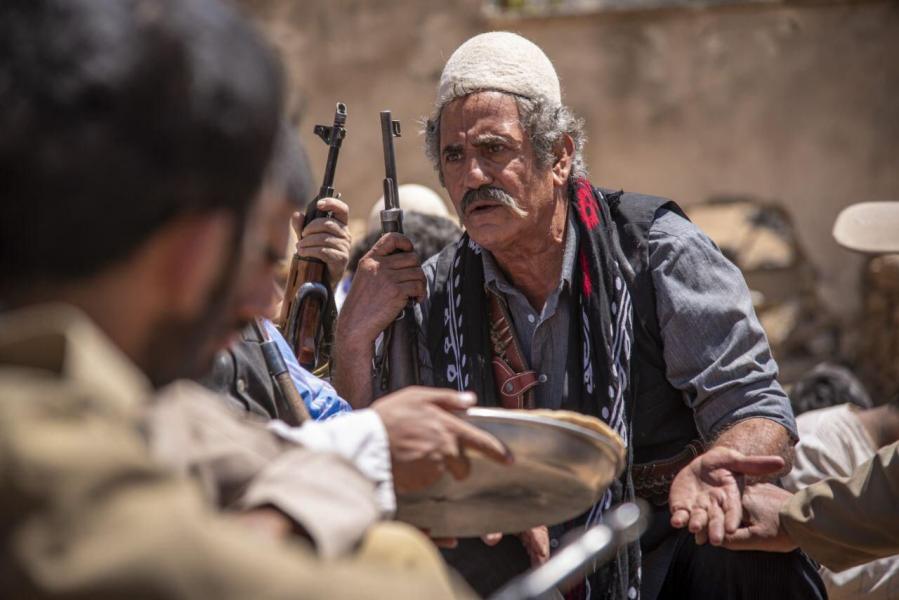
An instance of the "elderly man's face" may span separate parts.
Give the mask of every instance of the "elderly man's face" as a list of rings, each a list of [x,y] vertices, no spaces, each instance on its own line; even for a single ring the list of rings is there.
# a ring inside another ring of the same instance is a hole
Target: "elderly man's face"
[[[519,121],[518,107],[513,97],[499,92],[480,92],[456,99],[443,108],[440,121],[440,162],[445,185],[463,224],[476,242],[493,252],[514,246],[530,235],[546,235],[553,210],[554,179],[551,168],[538,166],[533,147]],[[504,195],[513,199],[517,208],[501,200]],[[496,188],[505,194],[488,189]]]

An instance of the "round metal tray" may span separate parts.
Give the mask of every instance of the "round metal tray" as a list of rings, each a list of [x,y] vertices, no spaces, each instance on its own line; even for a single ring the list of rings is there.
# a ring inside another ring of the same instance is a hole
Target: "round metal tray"
[[[438,482],[422,491],[399,495],[397,519],[429,530],[433,537],[471,537],[493,532],[515,533],[540,525],[554,525],[575,517],[589,509],[624,468],[622,443],[615,434],[603,434],[556,419],[503,409],[472,408],[462,418],[494,435],[510,449],[516,459],[513,465],[501,465],[476,452],[467,452],[472,468],[469,476],[459,482],[447,473]]]

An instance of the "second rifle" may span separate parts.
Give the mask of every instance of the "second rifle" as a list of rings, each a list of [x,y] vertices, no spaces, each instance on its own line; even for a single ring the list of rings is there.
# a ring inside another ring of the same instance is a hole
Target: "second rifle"
[[[327,313],[331,297],[327,268],[323,261],[313,258],[304,258],[295,253],[291,262],[280,319],[283,334],[301,365],[310,372],[326,364],[329,358],[324,329],[331,329],[323,326],[328,317]],[[341,145],[346,135],[347,106],[337,102],[333,126],[316,125],[314,131],[329,147],[323,182],[318,194],[308,205],[303,224],[303,229],[315,219],[327,216],[328,214],[317,209],[317,201],[329,197],[339,197],[334,188],[334,178]]]
[[[417,324],[415,318],[414,305],[411,300],[384,333],[384,351],[379,379],[382,390],[390,392],[418,383]],[[380,118],[385,166],[384,193],[384,209],[380,214],[383,234],[394,232],[403,233],[403,212],[399,204],[395,157],[393,139],[400,136],[400,122],[392,120],[390,111],[381,111]]]

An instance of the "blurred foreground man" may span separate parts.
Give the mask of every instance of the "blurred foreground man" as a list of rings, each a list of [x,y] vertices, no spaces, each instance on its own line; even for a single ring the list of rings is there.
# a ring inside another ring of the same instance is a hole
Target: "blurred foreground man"
[[[198,375],[242,324],[236,302],[274,259],[266,232],[281,205],[260,191],[278,127],[282,93],[281,73],[270,50],[235,13],[212,0],[123,0],[119,2],[15,0],[0,6],[0,302],[0,514],[3,554],[0,576],[4,595],[19,598],[320,598],[449,597],[446,578],[365,560],[323,562],[311,553],[336,554],[333,544],[354,544],[352,533],[376,514],[372,484],[346,461],[289,444],[232,416],[216,399],[154,401],[155,390],[177,378]],[[205,443],[209,449],[222,440],[233,453],[215,465],[233,478],[205,481],[189,461]],[[214,504],[241,514],[225,519]],[[176,454],[164,467],[159,454]],[[424,544],[410,561],[429,551]]]
[[[899,554],[899,441],[878,449],[872,457],[846,476],[813,483],[794,494],[769,484],[748,485],[743,496],[745,525],[726,539],[726,545],[731,548],[787,552],[799,547],[830,570],[837,572],[878,559]],[[863,203],[845,209],[837,220],[834,230],[835,239],[844,247],[866,253],[899,253],[899,202]],[[874,445],[896,439],[896,405],[875,409],[878,423],[860,421],[870,432],[880,432],[870,437]],[[858,597],[895,597],[899,590],[899,584],[894,571],[892,579],[881,577],[880,581],[858,582],[861,585],[879,584],[870,592],[860,589]],[[887,574],[882,565],[874,573],[880,576]],[[827,452],[839,452],[830,447]]]
[[[513,33],[493,32],[471,38],[452,54],[441,75],[435,112],[426,129],[427,150],[467,232],[420,270],[408,250],[407,240],[387,235],[363,258],[337,324],[337,390],[356,407],[370,403],[373,340],[411,296],[420,300],[422,383],[476,392],[483,405],[516,408],[568,409],[598,417],[614,428],[631,449],[628,470],[587,515],[560,526],[508,536],[492,549],[479,540],[467,540],[448,558],[482,594],[547,556],[565,533],[579,531],[597,522],[608,507],[638,495],[655,503],[654,520],[646,535],[570,593],[571,597],[650,598],[821,598],[824,588],[804,555],[740,554],[716,547],[741,520],[738,483],[726,467],[738,455],[778,454],[787,462],[797,433],[790,405],[776,379],[777,369],[741,274],[670,200],[597,188],[588,181],[583,159],[584,125],[562,102],[560,84],[552,63],[536,45]]]

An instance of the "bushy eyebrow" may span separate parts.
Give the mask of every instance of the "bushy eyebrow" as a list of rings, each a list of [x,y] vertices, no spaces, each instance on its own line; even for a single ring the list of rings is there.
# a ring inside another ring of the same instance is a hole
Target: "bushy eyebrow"
[[[493,133],[483,133],[473,139],[472,145],[479,147],[488,146],[494,144],[501,144],[516,147],[518,142],[513,138]],[[442,148],[442,154],[454,152],[460,152],[464,149],[462,144],[448,144]]]
[[[516,141],[512,138],[492,133],[484,133],[475,137],[472,143],[475,147],[485,146],[493,144],[497,144],[514,145]]]

